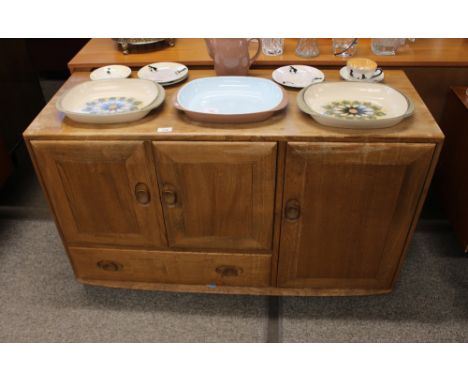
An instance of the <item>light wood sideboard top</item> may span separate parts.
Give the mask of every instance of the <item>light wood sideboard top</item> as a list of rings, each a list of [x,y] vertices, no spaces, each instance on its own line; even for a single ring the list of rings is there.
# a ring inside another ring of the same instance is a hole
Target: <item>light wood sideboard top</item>
[[[68,64],[70,71],[88,71],[100,66],[114,64],[122,64],[136,68],[151,63],[161,61],[171,61],[178,62],[191,66],[212,66],[212,61],[208,54],[203,39],[185,38],[176,39],[176,45],[152,52],[131,54],[125,55],[117,49],[116,44],[110,39],[96,38],[90,40]],[[370,39],[362,38],[358,43],[357,57],[368,57],[374,59],[380,65],[386,67],[468,67],[468,39],[418,39],[413,43],[409,43],[394,56],[377,56],[370,50]],[[339,66],[344,64],[346,59],[335,57],[331,51],[331,39],[318,39],[320,55],[313,58],[303,58],[296,55],[295,50],[298,38],[285,39],[284,54],[279,56],[266,56],[261,53],[254,65],[255,67],[276,66],[291,64],[308,64],[316,66]]]
[[[75,72],[30,125],[24,134],[27,139],[82,139],[105,140],[136,139],[178,140],[282,141],[286,140],[307,141],[392,142],[439,142],[443,140],[443,135],[437,124],[404,72],[397,70],[385,70],[385,83],[402,91],[415,102],[415,114],[393,127],[373,130],[356,130],[332,128],[318,124],[308,115],[300,111],[296,103],[297,89],[285,89],[289,99],[289,104],[286,110],[278,113],[271,118],[263,122],[248,124],[208,124],[193,121],[175,109],[172,103],[177,91],[185,82],[166,88],[166,99],[164,104],[140,121],[121,125],[91,125],[81,124],[64,117],[63,113],[58,112],[55,106],[58,97],[73,86],[89,79],[89,72]],[[189,80],[215,75],[213,70],[190,70]],[[250,75],[271,78],[272,71],[268,69],[259,69],[250,71]],[[326,80],[331,81],[339,80],[338,70],[325,70]],[[158,132],[158,128],[171,127],[171,132]]]

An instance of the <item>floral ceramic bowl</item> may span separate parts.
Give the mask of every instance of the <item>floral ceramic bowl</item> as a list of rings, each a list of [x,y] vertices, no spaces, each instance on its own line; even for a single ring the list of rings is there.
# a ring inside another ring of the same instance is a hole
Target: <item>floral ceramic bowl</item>
[[[328,82],[311,85],[303,90],[298,94],[297,100],[299,108],[306,113],[311,115],[317,122],[329,126],[347,128],[381,128],[393,126],[403,119],[412,115],[414,108],[412,101],[401,92],[389,86],[375,83],[337,82]]]
[[[110,79],[105,81],[90,81],[84,82],[74,87],[64,94],[57,102],[56,106],[58,110],[63,112],[71,119],[78,122],[93,123],[119,123],[135,121],[144,117],[154,108],[160,105],[164,100],[165,94],[164,90],[160,85],[150,81],[138,79]]]

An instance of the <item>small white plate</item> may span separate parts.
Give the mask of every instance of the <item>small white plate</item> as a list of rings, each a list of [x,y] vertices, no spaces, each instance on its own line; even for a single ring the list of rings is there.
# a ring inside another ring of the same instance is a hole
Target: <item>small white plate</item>
[[[139,78],[153,81],[162,84],[172,84],[181,81],[187,77],[188,73],[188,68],[184,65],[179,63],[169,62],[161,62],[147,65],[143,67],[139,70],[137,74]]]
[[[374,78],[369,80],[365,80],[357,79],[353,77],[350,76],[348,67],[346,66],[345,66],[340,69],[340,74],[341,78],[347,81],[356,82],[380,82],[384,80],[384,72],[382,71],[378,76]]]
[[[272,76],[273,80],[282,85],[290,87],[299,88],[303,88],[309,85],[314,83],[318,83],[324,81],[325,77],[324,73],[316,68],[310,66],[304,65],[287,65],[274,70]]]
[[[101,67],[91,72],[90,77],[91,80],[118,79],[125,78],[129,77],[131,73],[131,69],[129,67],[122,65],[110,65],[108,66]]]
[[[160,85],[164,86],[164,87],[173,85],[181,82],[188,78],[188,71],[187,71],[185,76],[181,78],[174,81],[164,82],[159,82]]]

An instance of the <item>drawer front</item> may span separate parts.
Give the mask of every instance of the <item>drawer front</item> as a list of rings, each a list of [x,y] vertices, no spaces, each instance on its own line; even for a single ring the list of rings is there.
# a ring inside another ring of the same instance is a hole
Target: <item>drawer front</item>
[[[216,254],[185,252],[173,252],[130,250],[90,248],[81,248],[71,247],[69,252],[77,277],[86,280],[95,280],[182,284],[205,285],[213,284],[231,286],[270,286],[271,255],[265,254]]]

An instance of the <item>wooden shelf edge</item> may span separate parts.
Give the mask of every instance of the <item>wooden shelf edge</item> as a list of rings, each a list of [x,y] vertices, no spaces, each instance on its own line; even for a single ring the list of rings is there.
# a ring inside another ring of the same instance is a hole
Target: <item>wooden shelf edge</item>
[[[217,286],[214,288],[208,286],[200,285],[166,284],[139,282],[117,281],[91,280],[78,278],[76,280],[85,285],[123,289],[131,289],[152,291],[201,293],[220,294],[247,295],[284,296],[357,296],[378,295],[390,293],[393,289],[340,289],[310,288],[305,289],[291,288],[261,287],[241,287]]]

